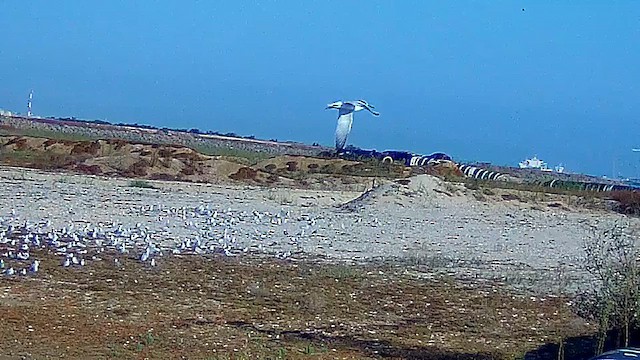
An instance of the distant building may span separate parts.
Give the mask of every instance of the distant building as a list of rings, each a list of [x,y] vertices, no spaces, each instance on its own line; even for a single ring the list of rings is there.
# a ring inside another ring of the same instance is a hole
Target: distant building
[[[545,171],[550,171],[547,166],[546,162],[542,161],[535,156],[533,158],[529,159],[527,159],[519,163],[519,167],[522,168],[533,169],[537,169]]]
[[[2,109],[0,109],[0,116],[12,116],[12,115],[11,111],[6,110]]]
[[[541,160],[534,156],[533,158],[525,160],[519,163],[519,167],[523,169],[537,169],[543,171],[547,171],[549,172],[554,171],[559,173],[563,173],[565,169],[563,165],[560,164],[552,169],[548,168],[547,163]]]

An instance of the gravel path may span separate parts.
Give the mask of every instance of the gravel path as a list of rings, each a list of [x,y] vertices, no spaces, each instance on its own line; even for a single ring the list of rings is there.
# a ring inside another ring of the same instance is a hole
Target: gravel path
[[[360,193],[254,188],[153,181],[154,188],[131,187],[129,179],[112,179],[79,175],[48,173],[32,170],[0,167],[0,226],[35,224],[39,232],[77,233],[87,246],[96,246],[90,240],[101,236],[116,247],[116,235],[137,257],[146,244],[153,244],[155,251],[162,254],[192,251],[200,253],[221,252],[231,255],[242,253],[261,253],[281,257],[319,256],[339,260],[371,261],[392,260],[423,270],[437,270],[464,277],[505,281],[526,286],[545,280],[551,284],[559,282],[554,277],[562,273],[570,279],[585,278],[580,270],[584,239],[589,236],[587,224],[604,226],[620,216],[611,213],[561,210],[556,208],[537,208],[518,202],[479,201],[463,193],[464,189],[449,189],[437,179],[427,176],[414,177],[409,185],[386,184],[359,198]]]

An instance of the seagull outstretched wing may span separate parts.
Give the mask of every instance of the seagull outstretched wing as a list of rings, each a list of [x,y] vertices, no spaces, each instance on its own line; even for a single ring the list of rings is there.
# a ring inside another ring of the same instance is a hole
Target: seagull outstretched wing
[[[358,100],[358,105],[372,113],[374,116],[378,116],[381,114],[373,110],[374,106],[367,103],[366,101],[362,100]]]
[[[350,132],[352,127],[353,117],[353,111],[343,113],[341,109],[338,119],[336,131],[335,135],[336,137],[335,139],[336,149],[343,149],[346,144],[347,138]]]
[[[375,116],[379,116],[380,114],[372,109],[375,107],[364,100],[357,100],[355,101],[337,101],[327,106],[327,109],[338,109],[339,111],[338,122],[336,130],[336,150],[340,151],[345,147],[347,139],[352,127],[353,117],[353,113],[365,109],[370,112]]]

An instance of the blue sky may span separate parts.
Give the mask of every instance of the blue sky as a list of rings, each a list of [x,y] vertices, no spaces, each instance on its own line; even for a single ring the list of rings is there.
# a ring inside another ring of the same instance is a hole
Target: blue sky
[[[340,99],[368,99],[382,114],[378,119],[365,112],[357,113],[348,143],[363,148],[408,150],[419,153],[444,152],[461,161],[483,161],[512,165],[535,154],[552,165],[563,163],[571,171],[611,176],[614,167],[625,176],[640,176],[640,154],[631,152],[631,147],[640,147],[640,3],[636,1],[293,1],[128,1],[31,1],[2,1],[0,9],[0,108],[24,112],[28,90],[34,89],[34,115],[63,116],[227,132],[260,137],[332,145],[337,113],[323,109],[327,103]]]

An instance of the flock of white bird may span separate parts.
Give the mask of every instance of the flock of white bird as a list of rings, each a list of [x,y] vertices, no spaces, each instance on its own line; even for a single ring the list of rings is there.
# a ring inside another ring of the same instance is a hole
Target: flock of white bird
[[[302,252],[300,239],[317,234],[316,219],[303,214],[294,218],[289,212],[282,210],[276,213],[253,211],[224,210],[201,206],[190,208],[149,205],[134,209],[139,215],[155,218],[155,223],[145,225],[138,223],[131,227],[113,223],[83,224],[80,228],[71,221],[63,228],[55,228],[48,219],[36,222],[23,219],[13,211],[9,216],[0,217],[0,271],[7,276],[36,274],[40,267],[40,262],[32,254],[34,250],[50,252],[60,257],[60,266],[69,268],[86,266],[90,261],[102,261],[105,253],[113,254],[115,266],[120,266],[122,257],[132,258],[151,267],[156,266],[161,257],[184,254],[219,254],[223,256],[232,256],[244,253],[270,254],[278,258],[290,258],[294,252]],[[185,234],[184,230],[193,235],[176,241],[180,234]],[[278,245],[284,242],[288,251]]]

